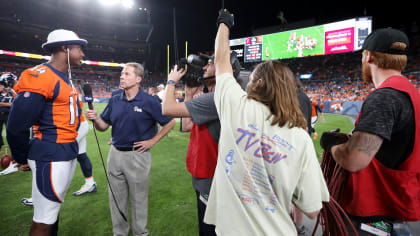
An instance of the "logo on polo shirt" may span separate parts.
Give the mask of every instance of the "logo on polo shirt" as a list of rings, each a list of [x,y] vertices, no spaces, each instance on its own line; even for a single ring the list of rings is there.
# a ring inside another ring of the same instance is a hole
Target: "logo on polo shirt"
[[[142,112],[142,109],[136,106],[134,106],[134,111],[137,112]]]

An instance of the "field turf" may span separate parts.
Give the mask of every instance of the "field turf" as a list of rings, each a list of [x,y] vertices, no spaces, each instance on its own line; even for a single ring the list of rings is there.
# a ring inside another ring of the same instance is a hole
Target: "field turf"
[[[185,158],[188,145],[189,133],[179,133],[179,122],[173,130],[152,149],[152,166],[149,197],[149,208],[148,229],[151,235],[158,236],[171,235],[198,235],[195,193],[191,184],[191,177],[185,166]],[[91,130],[87,137],[87,153],[93,165],[93,173],[99,192],[76,197],[71,194],[78,190],[84,183],[84,179],[78,163],[74,177],[60,211],[59,235],[112,235],[112,227],[109,209],[107,184],[93,131]],[[19,199],[31,196],[31,172],[23,172],[19,171],[5,176],[0,176],[0,235],[4,236],[27,235],[32,221],[33,208],[22,205]],[[316,127],[319,137],[313,141],[319,157],[322,151],[319,145],[319,140],[322,132],[339,127],[346,133],[353,128],[353,124],[347,118],[342,116],[325,114],[325,123],[320,118]],[[107,143],[110,139],[111,134],[110,129],[105,132],[97,132],[100,145],[106,163],[109,147]],[[101,112],[106,104],[94,104],[97,110]],[[5,152],[3,147],[1,155]]]

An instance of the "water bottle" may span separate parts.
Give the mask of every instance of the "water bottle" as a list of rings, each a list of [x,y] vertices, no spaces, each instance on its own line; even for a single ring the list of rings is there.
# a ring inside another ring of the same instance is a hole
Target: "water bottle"
[[[392,235],[399,236],[411,236],[411,231],[409,225],[405,222],[398,222],[393,224],[393,228]]]

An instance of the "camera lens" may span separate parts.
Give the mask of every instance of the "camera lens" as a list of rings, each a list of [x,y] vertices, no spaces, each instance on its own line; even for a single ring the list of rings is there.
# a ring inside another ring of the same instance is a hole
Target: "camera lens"
[[[188,56],[187,60],[188,64],[193,65],[191,66],[201,67],[205,66],[207,63],[208,62],[199,56],[192,54]]]

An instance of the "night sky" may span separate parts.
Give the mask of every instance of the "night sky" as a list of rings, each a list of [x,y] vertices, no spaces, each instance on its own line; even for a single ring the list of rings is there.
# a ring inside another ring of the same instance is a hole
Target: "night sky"
[[[177,41],[179,57],[185,56],[185,41],[188,41],[188,54],[202,52],[209,52],[214,50],[214,41],[216,34],[216,21],[219,10],[222,6],[222,0],[134,0],[134,5],[130,10],[119,6],[101,6],[100,0],[44,0],[40,1],[24,0],[16,0],[14,1],[0,1],[0,5],[7,3],[17,9],[4,12],[10,15],[15,14],[25,16],[31,8],[39,5],[41,11],[55,11],[54,7],[44,9],[45,5],[54,6],[60,10],[57,17],[64,12],[74,13],[68,22],[75,25],[73,30],[77,30],[77,25],[82,24],[94,27],[93,34],[96,29],[108,32],[113,30],[112,26],[107,28],[107,18],[124,19],[124,21],[140,24],[146,23],[146,17],[138,17],[146,15],[139,8],[146,8],[150,15],[154,29],[148,42],[151,50],[147,50],[145,57],[146,65],[153,70],[162,70],[166,65],[166,45],[170,45],[171,65],[174,61],[174,46],[173,11],[175,7],[176,15]],[[373,17],[373,29],[388,27],[402,29],[409,34],[411,26],[415,20],[419,24],[420,12],[413,1],[378,2],[368,1],[361,2],[348,0],[324,1],[283,0],[277,1],[225,0],[225,7],[235,15],[235,25],[231,30],[231,39],[253,36],[253,30],[271,26],[280,25],[281,21],[276,16],[283,11],[284,18],[290,23],[311,19],[318,25],[359,17],[368,16]],[[81,15],[91,15],[96,21],[83,22]],[[104,18],[103,25],[97,26],[97,21]],[[46,20],[39,16],[41,24]],[[148,31],[144,31],[139,33],[147,35]],[[51,23],[55,20],[47,18]]]
[[[256,28],[266,27],[280,24],[280,20],[276,17],[281,10],[289,23],[314,18],[317,24],[321,24],[348,19],[361,16],[373,16],[373,29],[385,27],[403,28],[408,31],[412,23],[418,20],[420,14],[416,7],[402,1],[394,2],[392,6],[387,3],[379,6],[377,1],[368,3],[358,3],[354,1],[336,1],[332,2],[302,1],[280,1],[276,4],[273,4],[274,1],[243,1],[225,0],[225,7],[235,14],[235,25],[231,32],[231,38],[238,38],[252,35],[252,30]],[[191,52],[205,51],[212,51],[214,46],[214,40],[216,33],[216,22],[218,11],[221,7],[223,1],[181,0],[150,0],[148,4],[151,11],[152,22],[155,27],[152,37],[154,47],[160,48],[164,48],[166,44],[173,45],[173,9],[175,6],[176,12],[176,21],[178,46],[180,52],[184,52],[184,43],[187,39],[189,43],[189,48]]]

